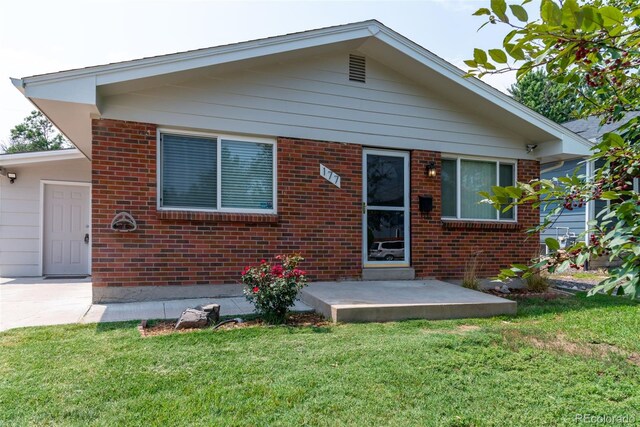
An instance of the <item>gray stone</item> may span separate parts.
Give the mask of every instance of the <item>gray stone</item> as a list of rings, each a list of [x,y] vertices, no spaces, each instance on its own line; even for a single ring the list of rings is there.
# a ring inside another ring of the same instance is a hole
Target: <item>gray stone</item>
[[[181,315],[176,324],[175,329],[200,328],[204,328],[209,324],[209,320],[208,313],[204,311],[190,308],[184,311]]]
[[[196,310],[200,310],[206,312],[210,323],[217,323],[220,318],[220,304],[207,304],[205,305],[200,305],[195,307]]]
[[[497,290],[500,292],[504,294],[510,294],[511,292],[509,288],[506,284],[504,284]]]

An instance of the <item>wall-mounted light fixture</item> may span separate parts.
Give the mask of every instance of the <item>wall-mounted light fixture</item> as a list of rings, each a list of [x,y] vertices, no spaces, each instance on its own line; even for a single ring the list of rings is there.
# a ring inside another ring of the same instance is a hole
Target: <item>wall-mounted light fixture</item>
[[[434,161],[432,161],[426,164],[425,173],[428,177],[436,177],[436,165]]]
[[[0,175],[2,176],[6,176],[9,180],[12,185],[17,177],[17,174],[14,172],[8,172],[5,168],[1,167],[0,168]]]
[[[529,154],[533,152],[537,147],[539,145],[535,144],[527,144],[526,146],[526,150],[527,154]]]

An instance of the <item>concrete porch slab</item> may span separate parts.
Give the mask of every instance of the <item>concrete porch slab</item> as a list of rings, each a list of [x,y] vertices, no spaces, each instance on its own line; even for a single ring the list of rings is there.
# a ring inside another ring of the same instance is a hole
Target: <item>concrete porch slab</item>
[[[515,315],[517,310],[516,302],[468,289],[449,283],[437,280],[418,280],[414,281],[371,281],[349,282],[315,282],[303,289],[300,294],[302,301],[335,322],[381,322],[420,318],[433,320],[476,317],[490,317],[500,315]]]

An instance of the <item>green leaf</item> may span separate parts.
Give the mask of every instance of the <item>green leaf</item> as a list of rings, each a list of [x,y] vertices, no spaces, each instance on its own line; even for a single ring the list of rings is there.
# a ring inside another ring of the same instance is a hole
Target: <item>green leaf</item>
[[[522,6],[518,5],[509,5],[510,9],[513,14],[519,21],[523,22],[527,22],[528,20],[528,14],[524,8]]]
[[[473,15],[474,16],[491,15],[491,11],[487,8],[481,8],[474,12]]]
[[[563,262],[558,266],[557,267],[555,271],[559,273],[561,273],[569,268],[570,264],[571,264],[569,260],[567,260]]]
[[[560,246],[559,242],[555,239],[551,237],[549,237],[545,239],[545,243],[550,250],[555,251],[559,249],[561,247]]]
[[[508,19],[506,15],[507,7],[505,0],[491,0],[490,5],[491,3],[491,8],[493,12],[497,17],[506,22],[508,22]]]
[[[464,60],[464,63],[468,66],[472,68],[476,68],[478,64],[477,65],[476,61],[470,60]]]
[[[522,197],[522,190],[516,187],[505,187],[505,191],[506,191],[508,195],[515,199],[518,199]]]
[[[481,49],[475,48],[474,49],[474,60],[479,64],[486,64],[487,60],[487,56],[486,52]]]
[[[562,6],[562,24],[568,29],[574,29],[579,27],[577,13],[579,11],[579,7],[576,0],[565,0]]]
[[[505,44],[504,46],[507,53],[513,58],[517,60],[524,60],[525,58],[524,52],[523,49],[513,44]]]
[[[587,252],[581,252],[578,256],[576,260],[576,264],[581,266],[582,265],[587,261],[589,257],[589,253]]]
[[[559,7],[554,1],[550,0],[543,0],[541,6],[541,16],[544,22],[552,25],[557,26],[561,24],[562,18],[562,13]]]
[[[505,270],[501,270],[501,275],[503,275],[509,277],[516,277],[517,275],[513,270],[509,269],[503,269]]]
[[[623,13],[620,10],[613,6],[606,6],[599,9],[598,11],[603,20],[604,25],[609,26],[618,24],[622,24],[624,21]]]
[[[582,13],[582,18],[581,29],[586,32],[591,32],[598,28],[602,23],[602,18],[595,8],[591,6],[584,6],[581,11]]]
[[[602,193],[600,197],[604,200],[615,200],[620,198],[620,195],[617,193],[613,191],[606,191]]]
[[[529,267],[527,265],[521,264],[512,264],[512,267],[521,271],[525,271],[529,270]]]
[[[500,49],[490,49],[488,52],[491,57],[496,63],[500,63],[502,64],[507,63],[507,56],[505,52]]]
[[[624,147],[625,143],[623,139],[620,135],[613,133],[606,133],[603,137],[603,141],[607,142],[609,144],[614,147]]]

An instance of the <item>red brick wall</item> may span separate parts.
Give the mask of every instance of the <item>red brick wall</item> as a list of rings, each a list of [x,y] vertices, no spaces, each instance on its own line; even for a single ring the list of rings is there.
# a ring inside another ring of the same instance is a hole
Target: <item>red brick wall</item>
[[[466,262],[479,252],[479,277],[487,277],[495,275],[498,271],[512,263],[525,262],[534,256],[539,249],[539,235],[525,235],[525,231],[538,224],[539,218],[538,210],[534,210],[529,206],[518,207],[518,224],[498,223],[489,223],[449,222],[444,225],[441,216],[441,181],[440,152],[416,151],[411,152],[411,207],[412,265],[416,271],[416,277],[461,278]],[[519,160],[517,165],[518,181],[528,181],[539,176],[539,162],[535,161]],[[426,215],[420,213],[418,207],[418,195],[431,194],[434,200],[434,210]],[[425,177],[425,165],[431,161],[436,161],[437,177]]]
[[[158,212],[156,208],[156,129],[155,125],[106,120],[93,120],[93,203],[92,207],[93,237],[93,258],[92,269],[94,286],[155,285],[186,285],[236,282],[245,265],[282,253],[301,252],[308,260],[302,266],[315,281],[361,276],[361,180],[362,148],[356,145],[279,138],[277,143],[278,185],[278,216],[202,213]],[[109,228],[112,217],[122,210],[131,212],[138,224],[138,230],[130,233],[115,232]],[[342,177],[342,189],[338,188],[318,175],[320,161]]]
[[[303,266],[314,281],[361,277],[361,259],[362,147],[358,145],[279,138],[277,146],[278,182],[278,215],[252,215],[210,213],[158,212],[156,206],[156,125],[107,120],[93,120],[92,212],[93,232],[93,256],[92,265],[94,286],[187,285],[237,282],[244,266],[281,253],[300,252],[308,259]],[[530,257],[538,245],[538,237],[532,237],[523,245],[523,231],[538,220],[537,212],[522,208],[519,212],[520,227],[516,230],[456,229],[444,228],[440,219],[440,174],[435,178],[424,177],[424,164],[433,159],[439,164],[439,152],[411,151],[411,206],[412,262],[418,277],[460,277],[466,258],[479,249],[483,249],[481,274],[495,274],[499,267]],[[109,227],[112,217],[119,211],[129,211],[138,222],[138,230],[130,233],[114,232]],[[519,180],[525,180],[538,175],[538,162],[520,161],[518,166]],[[319,176],[319,162],[324,164],[342,177],[341,190]],[[419,193],[434,195],[434,211],[426,216],[419,214],[417,205]]]

